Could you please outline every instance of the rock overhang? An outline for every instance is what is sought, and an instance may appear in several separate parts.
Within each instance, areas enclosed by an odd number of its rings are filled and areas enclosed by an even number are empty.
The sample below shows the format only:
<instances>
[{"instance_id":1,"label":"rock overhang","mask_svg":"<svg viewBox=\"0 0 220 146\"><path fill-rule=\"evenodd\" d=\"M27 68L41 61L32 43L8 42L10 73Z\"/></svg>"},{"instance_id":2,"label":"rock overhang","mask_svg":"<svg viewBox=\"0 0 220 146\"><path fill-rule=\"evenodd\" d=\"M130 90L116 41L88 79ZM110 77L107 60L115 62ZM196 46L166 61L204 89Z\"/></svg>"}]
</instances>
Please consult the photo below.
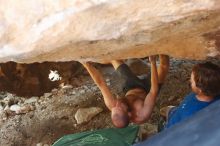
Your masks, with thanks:
<instances>
[{"instance_id":1,"label":"rock overhang","mask_svg":"<svg viewBox=\"0 0 220 146\"><path fill-rule=\"evenodd\" d=\"M130 0L117 1L113 0L84 0L66 1L59 0L55 2L48 0L41 0L37 1L31 0L21 2L17 0L13 1L6 1L0 0L0 62L12 61L26 63L50 61L68 61L72 60L81 61L106 62L115 59L140 58L156 54L167 54L176 58L193 59L205 59L208 57L220 57L220 51L219 37L220 33L220 1L216 0L192 0L188 1L180 0L164 0L163 2L159 0L152 1Z\"/></svg>"}]
</instances>

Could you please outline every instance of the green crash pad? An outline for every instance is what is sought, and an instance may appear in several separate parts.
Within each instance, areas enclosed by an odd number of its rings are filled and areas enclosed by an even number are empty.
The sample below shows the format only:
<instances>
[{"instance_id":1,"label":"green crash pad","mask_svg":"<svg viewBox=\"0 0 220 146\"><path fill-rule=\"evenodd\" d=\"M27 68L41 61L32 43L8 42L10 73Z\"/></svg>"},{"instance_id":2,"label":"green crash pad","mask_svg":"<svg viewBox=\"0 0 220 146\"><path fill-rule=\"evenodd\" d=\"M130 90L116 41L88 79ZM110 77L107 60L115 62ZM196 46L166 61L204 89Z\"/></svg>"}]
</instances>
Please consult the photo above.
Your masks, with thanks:
<instances>
[{"instance_id":1,"label":"green crash pad","mask_svg":"<svg viewBox=\"0 0 220 146\"><path fill-rule=\"evenodd\" d=\"M72 134L64 136L54 143L53 146L131 146L136 138L138 133L139 127L140 126L133 125L122 129L114 128L105 129L93 131L89 131L75 134Z\"/></svg>"}]
</instances>

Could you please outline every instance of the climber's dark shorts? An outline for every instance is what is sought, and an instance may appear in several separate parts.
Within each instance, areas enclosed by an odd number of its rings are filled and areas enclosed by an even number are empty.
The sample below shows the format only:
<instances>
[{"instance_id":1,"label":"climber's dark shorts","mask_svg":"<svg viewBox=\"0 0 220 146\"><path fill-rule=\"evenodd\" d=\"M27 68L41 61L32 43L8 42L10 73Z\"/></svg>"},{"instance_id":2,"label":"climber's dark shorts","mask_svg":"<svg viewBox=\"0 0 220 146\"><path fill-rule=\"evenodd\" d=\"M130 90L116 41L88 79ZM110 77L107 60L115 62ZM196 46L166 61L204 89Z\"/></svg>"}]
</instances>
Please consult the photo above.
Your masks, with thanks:
<instances>
[{"instance_id":1,"label":"climber's dark shorts","mask_svg":"<svg viewBox=\"0 0 220 146\"><path fill-rule=\"evenodd\" d=\"M148 93L150 90L150 75L146 75L148 76L144 79L140 79L133 74L130 69L126 64L123 64L119 66L116 71L122 81L122 84L123 92L126 93L130 90L133 89L137 88L141 88L145 90Z\"/></svg>"},{"instance_id":2,"label":"climber's dark shorts","mask_svg":"<svg viewBox=\"0 0 220 146\"><path fill-rule=\"evenodd\" d=\"M122 82L122 84L123 92L126 93L130 90L133 89L137 88L141 88L145 90L148 93L150 91L151 85L151 76L149 72L147 75L144 79L141 79L137 77L132 73L130 69L126 64L123 64L119 66L116 71L120 78L121 78ZM161 86L162 85L159 85L159 90Z\"/></svg>"}]
</instances>

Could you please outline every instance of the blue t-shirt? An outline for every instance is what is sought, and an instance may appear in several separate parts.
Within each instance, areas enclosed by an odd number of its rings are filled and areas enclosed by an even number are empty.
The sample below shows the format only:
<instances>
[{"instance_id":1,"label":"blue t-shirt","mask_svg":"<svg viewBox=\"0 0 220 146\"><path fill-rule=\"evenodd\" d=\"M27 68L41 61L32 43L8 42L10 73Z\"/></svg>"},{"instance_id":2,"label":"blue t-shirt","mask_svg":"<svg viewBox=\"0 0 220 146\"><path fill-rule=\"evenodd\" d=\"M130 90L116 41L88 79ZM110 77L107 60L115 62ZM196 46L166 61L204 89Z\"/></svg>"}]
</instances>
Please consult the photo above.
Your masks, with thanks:
<instances>
[{"instance_id":1,"label":"blue t-shirt","mask_svg":"<svg viewBox=\"0 0 220 146\"><path fill-rule=\"evenodd\" d=\"M192 115L199 111L200 110L206 107L210 104L214 102L220 98L220 96L216 97L215 98L215 99L209 102L200 101L196 98L196 94L194 93L190 93L190 94L186 96L179 106L174 108L169 112L168 119L166 126L166 128L168 128L179 122L188 118Z\"/></svg>"}]
</instances>

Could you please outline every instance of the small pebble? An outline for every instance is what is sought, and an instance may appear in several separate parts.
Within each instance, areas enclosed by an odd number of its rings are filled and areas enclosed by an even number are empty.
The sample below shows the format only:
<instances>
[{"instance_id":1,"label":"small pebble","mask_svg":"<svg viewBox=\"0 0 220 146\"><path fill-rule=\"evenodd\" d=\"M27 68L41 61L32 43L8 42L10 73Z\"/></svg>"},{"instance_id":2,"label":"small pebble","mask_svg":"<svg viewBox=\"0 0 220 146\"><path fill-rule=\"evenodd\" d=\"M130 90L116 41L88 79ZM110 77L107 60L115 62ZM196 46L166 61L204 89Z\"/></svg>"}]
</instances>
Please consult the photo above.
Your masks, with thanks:
<instances>
[{"instance_id":1,"label":"small pebble","mask_svg":"<svg viewBox=\"0 0 220 146\"><path fill-rule=\"evenodd\" d=\"M110 82L110 79L108 78L107 77L106 82Z\"/></svg>"},{"instance_id":2,"label":"small pebble","mask_svg":"<svg viewBox=\"0 0 220 146\"><path fill-rule=\"evenodd\" d=\"M44 93L44 97L46 98L48 98L53 94L51 93Z\"/></svg>"},{"instance_id":3,"label":"small pebble","mask_svg":"<svg viewBox=\"0 0 220 146\"><path fill-rule=\"evenodd\" d=\"M37 143L36 146L43 146L43 144L41 143Z\"/></svg>"},{"instance_id":4,"label":"small pebble","mask_svg":"<svg viewBox=\"0 0 220 146\"><path fill-rule=\"evenodd\" d=\"M94 90L97 90L99 88L95 86L90 89Z\"/></svg>"},{"instance_id":5,"label":"small pebble","mask_svg":"<svg viewBox=\"0 0 220 146\"><path fill-rule=\"evenodd\" d=\"M62 86L62 89L72 89L74 87L71 85L66 85Z\"/></svg>"},{"instance_id":6,"label":"small pebble","mask_svg":"<svg viewBox=\"0 0 220 146\"><path fill-rule=\"evenodd\" d=\"M24 103L30 104L31 103L37 102L39 98L37 97L32 97L26 100L25 101Z\"/></svg>"},{"instance_id":7,"label":"small pebble","mask_svg":"<svg viewBox=\"0 0 220 146\"><path fill-rule=\"evenodd\" d=\"M80 93L83 94L85 93L85 90L80 90Z\"/></svg>"},{"instance_id":8,"label":"small pebble","mask_svg":"<svg viewBox=\"0 0 220 146\"><path fill-rule=\"evenodd\" d=\"M0 103L0 111L3 111L4 109L4 108Z\"/></svg>"},{"instance_id":9,"label":"small pebble","mask_svg":"<svg viewBox=\"0 0 220 146\"><path fill-rule=\"evenodd\" d=\"M10 110L10 108L7 104L4 109L4 111L9 110Z\"/></svg>"},{"instance_id":10,"label":"small pebble","mask_svg":"<svg viewBox=\"0 0 220 146\"><path fill-rule=\"evenodd\" d=\"M19 105L15 104L15 105L10 106L10 110L16 112L17 113L20 109L21 111L21 107Z\"/></svg>"},{"instance_id":11,"label":"small pebble","mask_svg":"<svg viewBox=\"0 0 220 146\"><path fill-rule=\"evenodd\" d=\"M52 92L52 94L56 94L58 91L58 89L54 89L50 92Z\"/></svg>"}]
</instances>

